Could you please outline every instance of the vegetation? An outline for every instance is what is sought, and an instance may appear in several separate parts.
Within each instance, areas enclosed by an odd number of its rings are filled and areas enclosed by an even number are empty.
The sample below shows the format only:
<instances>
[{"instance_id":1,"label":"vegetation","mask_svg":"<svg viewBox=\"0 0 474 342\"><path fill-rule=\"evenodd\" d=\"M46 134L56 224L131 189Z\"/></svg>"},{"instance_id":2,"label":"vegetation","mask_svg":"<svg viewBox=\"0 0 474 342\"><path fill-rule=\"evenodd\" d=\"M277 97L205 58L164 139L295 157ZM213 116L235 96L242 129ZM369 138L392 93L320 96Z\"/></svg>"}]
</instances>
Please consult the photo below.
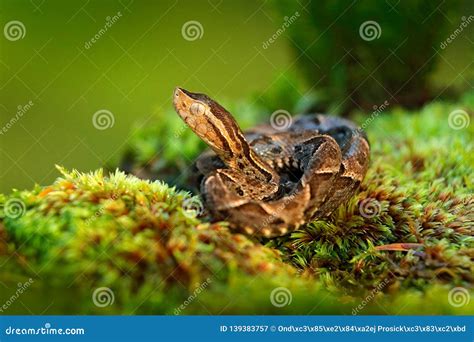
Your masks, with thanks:
<instances>
[{"instance_id":1,"label":"vegetation","mask_svg":"<svg viewBox=\"0 0 474 342\"><path fill-rule=\"evenodd\" d=\"M25 306L49 313L84 313L253 314L257 313L290 314L401 314L467 314L474 309L473 300L460 306L452 305L452 291L456 286L472 293L474 268L474 198L473 193L474 127L470 122L474 108L474 94L470 93L457 103L433 103L414 113L391 107L368 115L358 114L358 121L368 132L372 149L372 160L369 172L357 195L327 219L315 221L288 236L260 241L229 231L225 222L213 224L196 217L202 205L188 193L180 191L159 181L151 182L116 171L106 175L101 171L85 174L60 168L62 175L54 184L0 196L0 204L3 209L0 221L0 260L3 286L0 301L9 302L8 313L25 313ZM138 133L131 150L144 161L155 151L169 151L166 146L161 146L152 128ZM113 304L103 307L93 300L95 290L108 287L113 293ZM32 285L15 301L10 300L18 285L30 278L34 279ZM170 169L178 170L180 161L173 156L159 153L160 157ZM181 139L191 161L199 152L199 147ZM274 291L283 291L282 297L275 297ZM461 114L462 122L449 113ZM286 305L279 306L278 298L283 298ZM187 130L181 130L182 136L187 136ZM421 305L429 300L430 306Z\"/></svg>"}]
</instances>

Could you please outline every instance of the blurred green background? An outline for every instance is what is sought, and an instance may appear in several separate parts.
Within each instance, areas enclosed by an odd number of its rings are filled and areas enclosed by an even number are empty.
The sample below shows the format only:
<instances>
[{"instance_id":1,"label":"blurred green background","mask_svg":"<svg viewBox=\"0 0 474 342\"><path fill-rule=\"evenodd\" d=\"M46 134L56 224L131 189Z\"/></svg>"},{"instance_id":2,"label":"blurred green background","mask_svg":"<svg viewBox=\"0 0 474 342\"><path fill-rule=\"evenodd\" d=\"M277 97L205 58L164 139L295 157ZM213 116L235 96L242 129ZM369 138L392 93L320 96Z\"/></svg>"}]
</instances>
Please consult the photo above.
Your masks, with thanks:
<instances>
[{"instance_id":1,"label":"blurred green background","mask_svg":"<svg viewBox=\"0 0 474 342\"><path fill-rule=\"evenodd\" d=\"M34 183L47 184L57 177L54 163L86 171L117 162L131 135L131 124L140 121L144 124L166 119L162 109L172 108L171 97L174 87L178 85L209 93L219 98L240 98L268 87L273 81L274 74L291 60L284 39L275 43L271 50L262 50L261 45L276 29L268 8L262 9L263 2L247 1L232 2L158 1L26 1L10 0L1 2L1 27L11 20L18 20L24 23L27 32L22 40L8 41L2 34L0 56L0 125L4 125L15 115L18 106L33 101L33 107L0 138L1 191L8 191L12 188L30 188ZM95 129L92 123L92 115L103 108L114 113L115 122L113 127L103 131ZM198 20L203 28L202 38L194 41L185 41L181 32L183 24L191 20ZM116 15L119 10L123 14L89 50L83 46L106 24L106 17Z\"/></svg>"},{"instance_id":2,"label":"blurred green background","mask_svg":"<svg viewBox=\"0 0 474 342\"><path fill-rule=\"evenodd\" d=\"M374 87L389 87L390 79L399 76L404 84L406 78L429 82L431 94L425 99L447 96L457 89L464 90L473 88L473 23L443 50L439 44L461 24L462 18L473 14L471 1L431 2L414 1L409 5L394 1L344 1L323 3L303 1L144 1L122 0L118 1L2 0L0 10L2 28L13 20L23 22L26 36L16 41L7 40L4 32L0 40L0 125L5 126L15 115L17 108L32 101L34 105L0 137L0 191L7 192L14 188L30 188L34 183L49 184L57 175L54 164L86 171L106 165L116 165L137 128L169 120L173 87L178 85L208 94L222 102L251 97L252 101L263 103L268 112L281 108L290 110L296 99L308 94L315 108L344 113L352 109L366 109L379 104L385 99ZM365 20L376 20L382 25L382 38L373 42L360 40L357 30ZM112 112L116 120L112 128L97 130L92 123L93 114L102 109ZM198 21L202 26L202 37L193 41L184 39L181 28L189 21ZM122 15L88 50L84 45L119 11ZM265 49L264 45L297 11L300 16ZM397 46L409 36L424 37L424 44L406 43L397 55ZM391 58L377 74L372 74L378 58L386 61L386 55ZM361 94L376 94L372 97L345 97L349 93L354 93L354 83ZM357 63L364 65L365 73L357 69ZM420 88L414 84L407 91ZM386 97L392 102L397 99Z\"/></svg>"}]
</instances>

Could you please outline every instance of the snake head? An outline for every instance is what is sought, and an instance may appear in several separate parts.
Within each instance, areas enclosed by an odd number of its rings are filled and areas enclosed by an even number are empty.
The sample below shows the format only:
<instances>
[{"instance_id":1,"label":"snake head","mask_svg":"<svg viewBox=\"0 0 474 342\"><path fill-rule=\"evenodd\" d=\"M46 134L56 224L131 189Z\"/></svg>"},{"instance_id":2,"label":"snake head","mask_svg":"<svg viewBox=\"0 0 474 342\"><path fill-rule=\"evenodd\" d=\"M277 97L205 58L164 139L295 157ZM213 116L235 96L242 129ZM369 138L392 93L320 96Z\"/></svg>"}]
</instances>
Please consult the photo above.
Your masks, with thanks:
<instances>
[{"instance_id":1,"label":"snake head","mask_svg":"<svg viewBox=\"0 0 474 342\"><path fill-rule=\"evenodd\" d=\"M181 88L175 88L173 101L176 112L183 120L218 156L228 169L220 173L226 178L232 189L241 189L241 193L247 194L251 197L265 198L275 193L278 189L279 177L269 164L262 160L249 145L243 133L234 118L226 109L204 94L190 92ZM257 188L259 194L253 194ZM242 191L243 186L248 191Z\"/></svg>"},{"instance_id":2,"label":"snake head","mask_svg":"<svg viewBox=\"0 0 474 342\"><path fill-rule=\"evenodd\" d=\"M182 88L177 87L174 92L173 101L175 110L182 119L193 131L197 135L222 158L225 163L231 157L234 149L233 143L238 140L231 136L240 132L240 128L227 110L206 95L198 93L193 93Z\"/></svg>"}]
</instances>

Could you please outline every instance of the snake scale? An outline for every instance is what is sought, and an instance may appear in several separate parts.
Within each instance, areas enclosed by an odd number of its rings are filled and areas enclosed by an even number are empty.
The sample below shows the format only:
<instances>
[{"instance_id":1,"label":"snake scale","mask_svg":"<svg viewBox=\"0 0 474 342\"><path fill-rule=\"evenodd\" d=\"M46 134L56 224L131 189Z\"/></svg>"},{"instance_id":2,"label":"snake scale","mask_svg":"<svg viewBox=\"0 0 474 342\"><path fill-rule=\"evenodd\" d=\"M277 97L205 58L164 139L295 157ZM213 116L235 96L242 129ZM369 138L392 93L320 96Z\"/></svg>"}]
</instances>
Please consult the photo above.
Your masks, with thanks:
<instances>
[{"instance_id":1,"label":"snake scale","mask_svg":"<svg viewBox=\"0 0 474 342\"><path fill-rule=\"evenodd\" d=\"M353 196L367 171L370 151L368 140L364 132L351 121L341 118L318 114L295 117L290 125L283 130L267 125L257 126L244 134L234 118L226 109L206 95L187 91L176 87L173 100L175 110L184 121L211 149L198 157L195 165L200 175L200 190L206 207L214 219L229 221L232 228L257 236L272 237L284 235L315 219L327 216Z\"/></svg>"}]
</instances>

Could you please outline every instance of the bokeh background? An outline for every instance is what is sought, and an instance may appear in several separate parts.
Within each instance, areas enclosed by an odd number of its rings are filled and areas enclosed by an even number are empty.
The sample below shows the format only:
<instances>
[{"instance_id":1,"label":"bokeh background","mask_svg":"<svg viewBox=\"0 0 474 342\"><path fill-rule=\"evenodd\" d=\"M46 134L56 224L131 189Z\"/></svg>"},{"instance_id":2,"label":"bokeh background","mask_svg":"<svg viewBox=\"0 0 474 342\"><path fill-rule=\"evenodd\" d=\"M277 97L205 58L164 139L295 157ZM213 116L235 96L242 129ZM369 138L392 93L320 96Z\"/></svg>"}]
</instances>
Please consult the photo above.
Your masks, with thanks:
<instances>
[{"instance_id":1,"label":"bokeh background","mask_svg":"<svg viewBox=\"0 0 474 342\"><path fill-rule=\"evenodd\" d=\"M1 124L5 124L15 115L18 106L33 101L34 105L8 132L0 137L1 190L6 191L12 188L30 188L34 183L47 184L57 176L54 163L86 171L118 161L132 133L131 126L138 121L143 125L158 120L168 120L163 110L171 108L171 97L174 87L178 85L209 93L221 98L236 99L264 89L270 85L276 72L291 61L289 50L283 39L275 43L271 50L263 51L261 44L275 31L275 23L262 2L249 1L231 2L161 1L15 1L1 1L2 26L11 20L20 20L26 28L26 37L17 41L10 41L1 36L0 70ZM115 121L113 128L102 131L93 127L92 115L103 108L114 113ZM184 40L181 32L183 24L191 20L198 20L203 26L203 38L193 41ZM112 17L121 11L122 17L88 50L84 46L106 23L108 16Z\"/></svg>"},{"instance_id":2,"label":"bokeh background","mask_svg":"<svg viewBox=\"0 0 474 342\"><path fill-rule=\"evenodd\" d=\"M160 122L171 120L171 93L177 85L208 94L224 103L248 97L270 113L279 108L295 111L296 98L310 98L308 107L344 114L356 109L366 110L387 100L413 108L433 99L454 96L473 87L473 22L443 49L440 44L474 13L471 1L413 1L408 4L397 1L346 1L310 2L306 0L290 1L183 1L3 0L0 4L0 16L3 29L10 21L20 21L24 26L23 38L12 41L3 33L0 39L0 125L5 127L20 107L32 101L34 105L0 137L0 191L7 192L14 188L30 188L34 183L47 184L56 178L55 163L83 171L93 170L105 165L113 167L118 164L136 130ZM100 110L109 110L114 116L114 125L106 130L97 130L92 123L93 114ZM371 41L360 39L359 28L363 22L375 20L381 27L380 37ZM184 24L195 20L202 26L197 40L185 39L182 32ZM120 11L120 16L95 43L85 46Z\"/></svg>"}]
</instances>

